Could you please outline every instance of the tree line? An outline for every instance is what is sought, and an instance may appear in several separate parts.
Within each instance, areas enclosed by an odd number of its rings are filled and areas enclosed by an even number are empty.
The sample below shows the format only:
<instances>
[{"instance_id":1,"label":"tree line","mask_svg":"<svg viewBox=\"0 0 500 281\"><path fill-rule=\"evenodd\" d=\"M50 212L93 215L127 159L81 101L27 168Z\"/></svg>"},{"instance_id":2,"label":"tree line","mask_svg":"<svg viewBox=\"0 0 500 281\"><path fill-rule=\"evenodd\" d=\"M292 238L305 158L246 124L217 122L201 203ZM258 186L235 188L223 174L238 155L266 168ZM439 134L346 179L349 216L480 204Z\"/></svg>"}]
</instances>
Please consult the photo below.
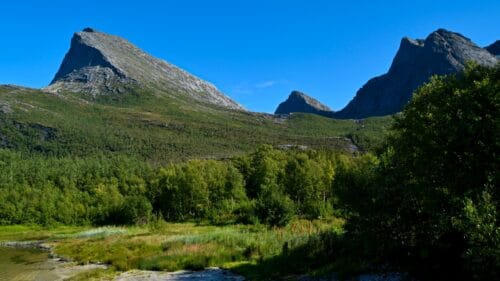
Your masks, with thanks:
<instances>
[{"instance_id":1,"label":"tree line","mask_svg":"<svg viewBox=\"0 0 500 281\"><path fill-rule=\"evenodd\" d=\"M157 168L143 161L123 155L101 155L86 157L49 157L4 150L0 151L0 224L22 224L31 223L44 225L63 224L126 224L147 223L155 216L170 221L204 221L212 223L260 223L272 225L284 225L296 216L311 218L332 216L334 195L332 191L332 181L339 161L350 161L348 156L330 151L301 150L297 149L282 150L267 146L262 146L252 153L229 160L193 160Z\"/></svg>"}]
</instances>

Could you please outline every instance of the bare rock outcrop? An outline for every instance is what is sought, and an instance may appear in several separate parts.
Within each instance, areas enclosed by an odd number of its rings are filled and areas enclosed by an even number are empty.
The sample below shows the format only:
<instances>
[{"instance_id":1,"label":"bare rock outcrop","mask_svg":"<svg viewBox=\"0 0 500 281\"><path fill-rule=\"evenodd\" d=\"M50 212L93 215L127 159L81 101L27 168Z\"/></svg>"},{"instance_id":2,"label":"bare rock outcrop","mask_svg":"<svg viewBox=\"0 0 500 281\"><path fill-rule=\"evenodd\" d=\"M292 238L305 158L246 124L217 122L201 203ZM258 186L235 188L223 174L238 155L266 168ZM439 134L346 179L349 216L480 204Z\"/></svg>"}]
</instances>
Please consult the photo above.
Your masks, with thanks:
<instances>
[{"instance_id":1,"label":"bare rock outcrop","mask_svg":"<svg viewBox=\"0 0 500 281\"><path fill-rule=\"evenodd\" d=\"M153 57L135 46L128 41L120 37L103 33L86 27L83 31L75 33L72 39L70 48L52 82L44 90L55 93L74 92L86 93L95 96L113 93L125 93L130 89L137 86L142 88L147 87L169 94L192 98L199 101L217 105L232 109L242 110L243 107L222 93L213 85L165 61Z\"/></svg>"},{"instance_id":2,"label":"bare rock outcrop","mask_svg":"<svg viewBox=\"0 0 500 281\"><path fill-rule=\"evenodd\" d=\"M472 61L484 66L494 66L499 60L487 50L479 47L469 39L460 34L443 29L439 29L431 33L425 40L419 39L403 38L398 51L389 70L386 74L371 79L359 90L351 102L343 109L333 114L337 118L363 118L371 116L379 116L392 114L401 111L411 98L415 89L427 82L432 75L442 75L455 73L463 70L468 61Z\"/></svg>"}]
</instances>

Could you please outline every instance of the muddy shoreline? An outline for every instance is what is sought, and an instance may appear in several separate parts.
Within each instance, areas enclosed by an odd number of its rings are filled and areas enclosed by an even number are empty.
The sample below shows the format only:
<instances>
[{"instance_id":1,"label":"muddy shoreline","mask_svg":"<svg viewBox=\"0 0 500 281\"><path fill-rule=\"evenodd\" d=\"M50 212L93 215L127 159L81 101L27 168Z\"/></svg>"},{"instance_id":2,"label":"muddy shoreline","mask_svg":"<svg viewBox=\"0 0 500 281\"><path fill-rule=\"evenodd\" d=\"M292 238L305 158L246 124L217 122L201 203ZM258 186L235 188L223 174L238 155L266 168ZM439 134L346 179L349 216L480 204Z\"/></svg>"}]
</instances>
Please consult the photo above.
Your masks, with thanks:
<instances>
[{"instance_id":1,"label":"muddy shoreline","mask_svg":"<svg viewBox=\"0 0 500 281\"><path fill-rule=\"evenodd\" d=\"M41 263L37 266L42 269L39 275L32 280L54 281L65 280L83 272L98 269L107 269L110 265L99 263L91 263L83 265L78 264L65 257L60 256L55 253L52 246L45 241L8 241L4 242L0 242L0 248L23 249L35 249L49 253L46 261ZM151 271L135 270L119 273L115 276L113 280L120 281L144 281L148 280L157 281L173 281L177 280L188 281L204 280L209 281L244 281L245 279L241 276L236 275L229 271L214 267L199 271L179 271L173 272Z\"/></svg>"}]
</instances>

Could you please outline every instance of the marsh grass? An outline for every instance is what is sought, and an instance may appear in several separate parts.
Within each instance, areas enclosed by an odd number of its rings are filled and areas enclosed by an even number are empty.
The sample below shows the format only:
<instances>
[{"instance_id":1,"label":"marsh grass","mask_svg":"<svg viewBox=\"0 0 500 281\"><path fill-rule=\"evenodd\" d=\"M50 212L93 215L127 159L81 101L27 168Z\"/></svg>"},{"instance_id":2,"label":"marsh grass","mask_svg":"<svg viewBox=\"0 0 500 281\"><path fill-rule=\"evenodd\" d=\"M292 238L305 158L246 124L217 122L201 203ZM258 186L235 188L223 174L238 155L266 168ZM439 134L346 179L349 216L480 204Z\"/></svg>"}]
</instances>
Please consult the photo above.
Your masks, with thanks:
<instances>
[{"instance_id":1,"label":"marsh grass","mask_svg":"<svg viewBox=\"0 0 500 281\"><path fill-rule=\"evenodd\" d=\"M7 226L0 226L0 242L5 241L29 241L50 240L73 235L86 229L89 229L89 227L79 226L55 226L50 228L41 226L33 225L9 225Z\"/></svg>"},{"instance_id":2,"label":"marsh grass","mask_svg":"<svg viewBox=\"0 0 500 281\"><path fill-rule=\"evenodd\" d=\"M69 237L78 238L82 238L101 237L105 237L113 235L118 235L127 233L127 229L118 227L99 227L101 228L97 228L84 231L73 234Z\"/></svg>"},{"instance_id":3,"label":"marsh grass","mask_svg":"<svg viewBox=\"0 0 500 281\"><path fill-rule=\"evenodd\" d=\"M116 270L126 270L133 269L156 270L200 269L210 266L218 266L223 267L242 262L255 262L281 253L285 244L289 247L294 247L305 243L309 237L327 229L341 229L342 221L338 220L328 221L318 221L296 220L287 226L280 228L271 228L261 225L241 225L221 226L199 225L192 223L162 223L161 226L84 228L80 227L57 227L50 230L33 226L8 226L0 227L0 240L8 240L41 238L51 240L57 254L67 257L82 264L91 263L104 263L112 265Z\"/></svg>"},{"instance_id":4,"label":"marsh grass","mask_svg":"<svg viewBox=\"0 0 500 281\"><path fill-rule=\"evenodd\" d=\"M50 230L31 226L8 226L0 227L0 237L4 240L11 240L18 232L23 238L42 237L47 237L54 247L57 254L71 259L81 264L94 263L105 263L111 265L110 271L97 271L88 273L84 276L77 276L75 280L96 279L100 276L108 276L113 271L124 271L134 269L162 271L172 271L184 269L193 270L198 270L213 266L231 269L238 268L246 264L258 264L278 256L282 256L283 252L304 245L314 236L325 231L342 232L343 221L338 219L312 221L304 220L295 220L287 226L270 228L263 225L238 225L220 226L202 225L191 223L163 223L153 226L131 227L102 227L98 228L64 227L55 228Z\"/></svg>"},{"instance_id":5,"label":"marsh grass","mask_svg":"<svg viewBox=\"0 0 500 281\"><path fill-rule=\"evenodd\" d=\"M85 271L78 274L65 280L69 281L98 281L109 280L113 280L116 275L116 271L113 269L94 269L96 270Z\"/></svg>"}]
</instances>

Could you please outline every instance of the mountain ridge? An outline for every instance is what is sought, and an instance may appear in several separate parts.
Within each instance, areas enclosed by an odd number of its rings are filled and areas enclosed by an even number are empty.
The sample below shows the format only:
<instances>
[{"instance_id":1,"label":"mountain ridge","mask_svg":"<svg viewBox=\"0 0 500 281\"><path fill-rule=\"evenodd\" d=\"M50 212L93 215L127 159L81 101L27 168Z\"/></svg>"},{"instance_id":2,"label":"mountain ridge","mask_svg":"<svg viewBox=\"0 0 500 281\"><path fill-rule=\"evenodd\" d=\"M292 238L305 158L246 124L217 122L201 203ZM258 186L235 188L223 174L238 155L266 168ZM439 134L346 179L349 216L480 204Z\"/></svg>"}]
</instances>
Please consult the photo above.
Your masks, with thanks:
<instances>
[{"instance_id":1,"label":"mountain ridge","mask_svg":"<svg viewBox=\"0 0 500 281\"><path fill-rule=\"evenodd\" d=\"M104 33L91 28L86 28L74 34L71 40L71 45L50 85L42 90L54 93L61 93L66 91L87 93L93 96L105 95L111 93L124 93L137 86L142 88L147 87L159 92L168 92L166 94L186 96L195 100L237 110L245 110L242 106L219 91L214 85L199 78L163 60L153 57L121 37Z\"/></svg>"},{"instance_id":2,"label":"mountain ridge","mask_svg":"<svg viewBox=\"0 0 500 281\"><path fill-rule=\"evenodd\" d=\"M462 71L468 61L473 61L481 65L493 66L499 61L486 50L478 46L468 38L460 34L443 29L438 29L430 34L424 39L412 39L405 36L401 41L400 46L387 73L373 78L363 85L346 107L334 114L335 118L363 118L371 116L380 116L392 114L401 111L404 106L411 98L414 90L429 80L432 75L444 75Z\"/></svg>"}]
</instances>

